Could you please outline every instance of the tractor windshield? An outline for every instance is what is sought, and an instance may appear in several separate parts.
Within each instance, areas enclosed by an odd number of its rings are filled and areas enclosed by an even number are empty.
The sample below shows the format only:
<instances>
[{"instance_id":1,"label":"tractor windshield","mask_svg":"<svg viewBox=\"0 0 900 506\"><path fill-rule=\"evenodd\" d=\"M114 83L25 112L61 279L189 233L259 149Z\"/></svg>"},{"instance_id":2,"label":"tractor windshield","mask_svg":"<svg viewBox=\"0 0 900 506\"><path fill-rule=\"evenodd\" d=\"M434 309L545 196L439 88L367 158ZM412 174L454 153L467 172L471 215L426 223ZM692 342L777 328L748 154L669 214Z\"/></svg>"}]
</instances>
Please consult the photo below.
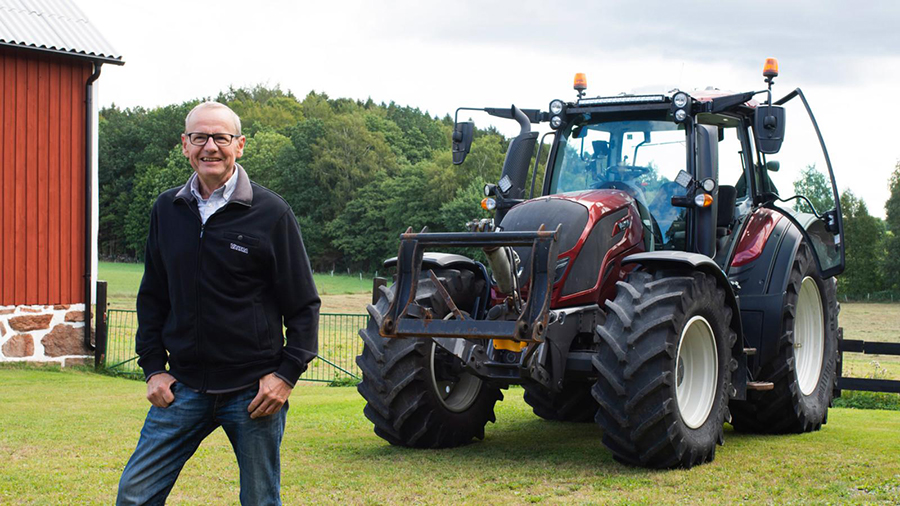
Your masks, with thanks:
<instances>
[{"instance_id":1,"label":"tractor windshield","mask_svg":"<svg viewBox=\"0 0 900 506\"><path fill-rule=\"evenodd\" d=\"M648 214L644 224L653 231L655 249L685 249L685 210L671 205L671 197L685 194L685 189L673 182L680 170L686 170L686 137L684 127L671 121L647 120L603 121L603 117L587 117L568 126L560 134L560 140L550 184L550 193L555 194L597 189L617 189L627 192L638 201L642 214Z\"/></svg>"}]
</instances>

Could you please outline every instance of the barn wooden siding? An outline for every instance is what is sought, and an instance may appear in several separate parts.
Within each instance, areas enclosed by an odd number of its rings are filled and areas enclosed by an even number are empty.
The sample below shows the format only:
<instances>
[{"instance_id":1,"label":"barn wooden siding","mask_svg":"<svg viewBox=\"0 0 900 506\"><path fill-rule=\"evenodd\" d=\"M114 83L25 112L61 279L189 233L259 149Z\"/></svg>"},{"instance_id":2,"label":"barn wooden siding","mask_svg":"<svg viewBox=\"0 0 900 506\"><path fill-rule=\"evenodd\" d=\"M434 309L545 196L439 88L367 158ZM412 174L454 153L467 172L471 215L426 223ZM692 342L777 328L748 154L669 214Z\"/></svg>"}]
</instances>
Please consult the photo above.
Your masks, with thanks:
<instances>
[{"instance_id":1,"label":"barn wooden siding","mask_svg":"<svg viewBox=\"0 0 900 506\"><path fill-rule=\"evenodd\" d=\"M0 305L64 304L84 302L84 205L85 201L84 160L85 83L91 73L91 64L84 60L31 51L0 47Z\"/></svg>"}]
</instances>

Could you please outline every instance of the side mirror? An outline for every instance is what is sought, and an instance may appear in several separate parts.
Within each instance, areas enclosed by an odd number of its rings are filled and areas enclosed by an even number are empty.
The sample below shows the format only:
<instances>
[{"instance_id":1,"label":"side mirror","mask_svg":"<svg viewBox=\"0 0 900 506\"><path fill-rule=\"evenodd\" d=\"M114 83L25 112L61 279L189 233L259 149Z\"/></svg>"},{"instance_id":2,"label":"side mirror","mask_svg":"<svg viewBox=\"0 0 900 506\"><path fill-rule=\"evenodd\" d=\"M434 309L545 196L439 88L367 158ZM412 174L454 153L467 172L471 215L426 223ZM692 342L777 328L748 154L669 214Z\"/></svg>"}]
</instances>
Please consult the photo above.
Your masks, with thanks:
<instances>
[{"instance_id":1,"label":"side mirror","mask_svg":"<svg viewBox=\"0 0 900 506\"><path fill-rule=\"evenodd\" d=\"M778 172L780 168L780 162L776 160L769 160L771 161L767 161L765 166L768 172Z\"/></svg>"},{"instance_id":2,"label":"side mirror","mask_svg":"<svg viewBox=\"0 0 900 506\"><path fill-rule=\"evenodd\" d=\"M754 126L754 130L757 146L760 152L767 154L773 154L779 151L784 139L785 123L785 109L780 106L759 105L755 111Z\"/></svg>"},{"instance_id":3,"label":"side mirror","mask_svg":"<svg viewBox=\"0 0 900 506\"><path fill-rule=\"evenodd\" d=\"M470 150L474 135L474 122L461 122L455 124L452 136L452 161L454 165L459 165L463 163Z\"/></svg>"}]
</instances>

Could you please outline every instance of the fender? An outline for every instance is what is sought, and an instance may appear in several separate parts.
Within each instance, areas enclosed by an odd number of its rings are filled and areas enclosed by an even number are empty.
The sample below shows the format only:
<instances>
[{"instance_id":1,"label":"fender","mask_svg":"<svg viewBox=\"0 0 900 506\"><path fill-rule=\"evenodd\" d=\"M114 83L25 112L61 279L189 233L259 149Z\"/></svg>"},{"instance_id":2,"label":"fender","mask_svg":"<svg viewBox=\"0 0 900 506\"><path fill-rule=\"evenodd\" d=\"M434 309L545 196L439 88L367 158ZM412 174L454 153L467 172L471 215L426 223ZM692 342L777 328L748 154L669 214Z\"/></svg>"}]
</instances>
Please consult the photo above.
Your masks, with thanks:
<instances>
[{"instance_id":1,"label":"fender","mask_svg":"<svg viewBox=\"0 0 900 506\"><path fill-rule=\"evenodd\" d=\"M791 268L803 237L802 233L789 219L779 219L769 231L761 251L747 263L733 262L728 269L729 278L739 284L742 318L745 339L748 346L757 349L757 354L751 362L751 369L755 374L758 363L766 363L776 350L777 340L781 337L784 306L784 299Z\"/></svg>"},{"instance_id":2,"label":"fender","mask_svg":"<svg viewBox=\"0 0 900 506\"><path fill-rule=\"evenodd\" d=\"M427 269L440 268L452 268L470 270L480 275L485 281L485 288L478 302L478 313L483 314L486 310L490 297L492 281L485 266L480 262L471 259L462 255L437 252L423 252L422 271L427 273ZM397 267L398 257L394 256L383 261L383 268Z\"/></svg>"}]
</instances>

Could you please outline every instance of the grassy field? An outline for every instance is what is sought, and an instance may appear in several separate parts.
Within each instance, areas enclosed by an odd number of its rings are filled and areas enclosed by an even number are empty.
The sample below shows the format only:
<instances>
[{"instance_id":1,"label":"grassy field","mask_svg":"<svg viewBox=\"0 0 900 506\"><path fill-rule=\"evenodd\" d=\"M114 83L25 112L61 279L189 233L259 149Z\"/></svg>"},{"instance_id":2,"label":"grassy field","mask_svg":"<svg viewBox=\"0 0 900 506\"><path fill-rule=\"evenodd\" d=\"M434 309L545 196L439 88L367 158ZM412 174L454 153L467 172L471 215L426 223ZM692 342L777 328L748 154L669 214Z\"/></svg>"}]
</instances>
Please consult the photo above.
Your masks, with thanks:
<instances>
[{"instance_id":1,"label":"grassy field","mask_svg":"<svg viewBox=\"0 0 900 506\"><path fill-rule=\"evenodd\" d=\"M849 339L855 339L867 341L900 342L900 304L858 303L841 303L840 323L844 328L844 338ZM854 353L845 353L844 358L844 376L851 377L874 377L900 379L900 356L865 355Z\"/></svg>"},{"instance_id":2,"label":"grassy field","mask_svg":"<svg viewBox=\"0 0 900 506\"><path fill-rule=\"evenodd\" d=\"M826 426L820 432L786 436L749 436L727 430L725 446L719 448L714 463L689 470L655 471L625 467L615 462L600 441L601 431L595 425L546 422L534 416L522 399L522 389L510 389L497 407L497 423L487 425L486 440L453 450L414 450L392 447L377 437L362 414L363 402L354 389L302 386L293 393L282 452L284 504L390 504L394 503L465 504L754 503L899 503L900 494L900 412L832 409ZM0 504L112 504L119 475L134 447L147 408L143 383L82 372L0 368ZM226 437L219 430L206 441L185 468L169 499L172 504L208 504L237 503L238 469Z\"/></svg>"}]
</instances>

